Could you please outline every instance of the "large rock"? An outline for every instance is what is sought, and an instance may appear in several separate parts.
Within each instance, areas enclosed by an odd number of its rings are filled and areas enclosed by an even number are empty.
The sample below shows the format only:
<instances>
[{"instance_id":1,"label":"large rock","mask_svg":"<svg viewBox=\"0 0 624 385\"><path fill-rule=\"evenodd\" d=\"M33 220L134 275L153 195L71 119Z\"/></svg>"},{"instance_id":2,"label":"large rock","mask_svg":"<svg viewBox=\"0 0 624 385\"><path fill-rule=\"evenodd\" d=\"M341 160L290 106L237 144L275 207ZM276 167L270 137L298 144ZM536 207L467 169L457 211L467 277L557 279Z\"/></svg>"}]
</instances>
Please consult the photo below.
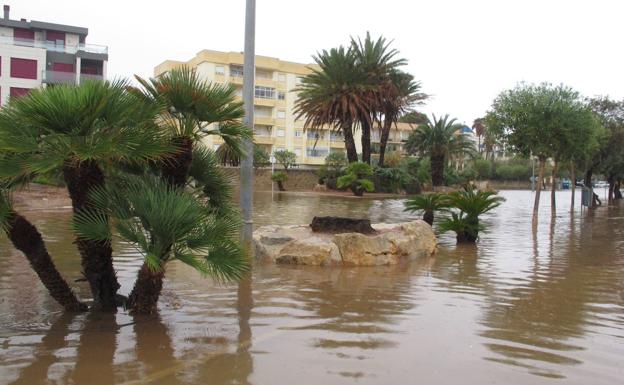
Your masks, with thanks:
<instances>
[{"instance_id":1,"label":"large rock","mask_svg":"<svg viewBox=\"0 0 624 385\"><path fill-rule=\"evenodd\" d=\"M312 265L320 266L333 265L337 265L342 263L341 255L336 244L327 239L314 236L312 237L293 241L286 244L279 252L275 262L279 264L289 264Z\"/></svg>"},{"instance_id":2,"label":"large rock","mask_svg":"<svg viewBox=\"0 0 624 385\"><path fill-rule=\"evenodd\" d=\"M365 266L390 265L432 255L437 250L437 240L430 226L421 220L397 224L373 224L374 234L347 233L339 234L315 233L307 226L267 226L257 229L254 233L254 245L257 258L266 260L281 264L293 264L326 266L330 265Z\"/></svg>"}]
</instances>

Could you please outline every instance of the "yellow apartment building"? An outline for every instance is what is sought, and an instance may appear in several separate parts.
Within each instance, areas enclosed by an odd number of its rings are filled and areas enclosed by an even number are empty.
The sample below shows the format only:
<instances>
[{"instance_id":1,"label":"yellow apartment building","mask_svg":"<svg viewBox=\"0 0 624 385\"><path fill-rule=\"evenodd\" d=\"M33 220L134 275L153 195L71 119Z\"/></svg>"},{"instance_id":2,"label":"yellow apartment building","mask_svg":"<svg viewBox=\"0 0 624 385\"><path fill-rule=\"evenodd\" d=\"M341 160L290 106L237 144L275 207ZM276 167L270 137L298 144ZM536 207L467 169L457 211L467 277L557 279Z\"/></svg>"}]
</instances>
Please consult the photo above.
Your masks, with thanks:
<instances>
[{"instance_id":1,"label":"yellow apartment building","mask_svg":"<svg viewBox=\"0 0 624 385\"><path fill-rule=\"evenodd\" d=\"M262 147L269 153L279 150L289 150L297 155L297 163L304 167L324 164L325 157L331 152L344 151L344 142L342 134L326 128L304 129L304 119L297 120L294 111L297 96L295 90L304 76L310 73L315 64L306 64L284 61L276 58L257 55L256 62L254 112L254 142ZM203 50L187 62L167 60L155 67L154 75L159 76L174 68L185 66L195 69L198 75L211 82L228 83L235 86L239 97L242 97L243 76L243 54L238 52L224 52L208 50ZM400 124L390 132L389 150L400 151L412 128L409 124ZM216 136L208 136L205 144L215 150L224 142ZM372 149L378 148L379 138L379 129L372 131ZM359 130L355 130L356 145L359 153L361 147Z\"/></svg>"}]
</instances>

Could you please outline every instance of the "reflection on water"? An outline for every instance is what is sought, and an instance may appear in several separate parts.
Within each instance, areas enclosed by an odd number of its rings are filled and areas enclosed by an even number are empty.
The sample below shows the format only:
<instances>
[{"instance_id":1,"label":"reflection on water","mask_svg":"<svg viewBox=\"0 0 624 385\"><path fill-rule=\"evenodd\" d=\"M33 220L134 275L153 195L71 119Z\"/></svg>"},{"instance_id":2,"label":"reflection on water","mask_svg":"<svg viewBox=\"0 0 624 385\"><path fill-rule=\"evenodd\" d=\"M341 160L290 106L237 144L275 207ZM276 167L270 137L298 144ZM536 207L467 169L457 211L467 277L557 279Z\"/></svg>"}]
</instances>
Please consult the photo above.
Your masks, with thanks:
<instances>
[{"instance_id":1,"label":"reflection on water","mask_svg":"<svg viewBox=\"0 0 624 385\"><path fill-rule=\"evenodd\" d=\"M478 383L539 384L564 380L566 384L613 384L622 382L624 347L624 208L602 208L590 214L565 210L570 192L558 192L560 208L552 220L545 201L538 227L532 229L530 217L532 195L528 192L502 192L508 201L483 219L491 227L477 245L455 246L452 235L443 236L439 254L404 266L369 268L340 268L256 266L252 275L238 285L218 286L187 268L175 263L169 266L158 317L134 318L125 313L65 315L47 295L23 257L2 240L0 246L0 384L353 384L392 384L417 382L427 384ZM410 220L413 216L402 211L401 199L375 200L294 195L256 195L256 225L308 223L314 215L345 215L371 218L374 222ZM80 265L68 230L68 211L30 213L48 241L49 248L63 274L72 280L80 276ZM116 256L115 265L125 293L130 290L139 262L129 249ZM84 283L74 283L80 296L89 292Z\"/></svg>"}]
</instances>

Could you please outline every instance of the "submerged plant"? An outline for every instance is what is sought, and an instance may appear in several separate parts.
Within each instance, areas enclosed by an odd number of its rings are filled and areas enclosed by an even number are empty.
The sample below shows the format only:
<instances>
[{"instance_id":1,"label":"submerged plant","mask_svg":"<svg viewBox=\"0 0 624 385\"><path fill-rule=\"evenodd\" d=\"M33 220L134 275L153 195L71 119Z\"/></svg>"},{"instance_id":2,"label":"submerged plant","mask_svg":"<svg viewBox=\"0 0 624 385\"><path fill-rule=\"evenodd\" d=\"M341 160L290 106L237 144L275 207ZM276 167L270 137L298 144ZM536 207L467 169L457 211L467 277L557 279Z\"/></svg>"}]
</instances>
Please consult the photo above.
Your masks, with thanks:
<instances>
[{"instance_id":1,"label":"submerged plant","mask_svg":"<svg viewBox=\"0 0 624 385\"><path fill-rule=\"evenodd\" d=\"M279 191L286 191L286 190L283 184L288 178L287 174L283 171L277 171L272 174L271 179L273 181L277 183Z\"/></svg>"},{"instance_id":2,"label":"submerged plant","mask_svg":"<svg viewBox=\"0 0 624 385\"><path fill-rule=\"evenodd\" d=\"M457 233L457 243L472 242L476 242L480 232L486 229L479 221L479 215L483 214L499 206L505 200L494 192L490 191L482 191L472 187L467 187L466 189L447 194L445 199L447 200L449 206L459 210L459 213L452 213L450 218L445 219L440 225L441 231L453 231Z\"/></svg>"},{"instance_id":3,"label":"submerged plant","mask_svg":"<svg viewBox=\"0 0 624 385\"><path fill-rule=\"evenodd\" d=\"M110 243L115 236L131 244L144 258L142 269L149 269L152 274L139 274L139 278L129 297L131 311L139 313L153 313L161 290L166 264L175 259L192 267L201 273L223 281L240 279L249 268L245 254L237 239L239 223L235 216L221 213L198 196L174 187L161 179L151 177L141 178L132 177L92 191L90 198L95 209L85 209L78 212L73 221L74 230L83 238L99 242ZM146 277L151 282L143 282L140 277ZM155 276L160 279L149 279Z\"/></svg>"},{"instance_id":4,"label":"submerged plant","mask_svg":"<svg viewBox=\"0 0 624 385\"><path fill-rule=\"evenodd\" d=\"M409 199L405 204L405 211L415 212L422 211L423 213L423 220L432 226L434 221L434 212L437 211L443 210L449 207L448 201L444 194L436 193L419 195Z\"/></svg>"},{"instance_id":5,"label":"submerged plant","mask_svg":"<svg viewBox=\"0 0 624 385\"><path fill-rule=\"evenodd\" d=\"M350 187L355 196L363 196L364 191L371 192L374 190L374 183L369 179L373 174L373 170L371 166L362 162L355 162L350 164L346 169L346 174L338 178L338 187L343 188Z\"/></svg>"}]
</instances>

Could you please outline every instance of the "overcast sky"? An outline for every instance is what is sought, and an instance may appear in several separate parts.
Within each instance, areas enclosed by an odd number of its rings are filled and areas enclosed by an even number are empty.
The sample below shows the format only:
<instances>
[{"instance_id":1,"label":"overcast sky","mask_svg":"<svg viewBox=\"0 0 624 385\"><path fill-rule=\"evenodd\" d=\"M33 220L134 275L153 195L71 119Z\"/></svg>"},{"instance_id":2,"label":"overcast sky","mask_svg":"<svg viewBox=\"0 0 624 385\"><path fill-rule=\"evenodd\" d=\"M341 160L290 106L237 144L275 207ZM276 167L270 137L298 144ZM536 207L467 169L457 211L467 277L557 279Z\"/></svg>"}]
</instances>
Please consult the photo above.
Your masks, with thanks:
<instances>
[{"instance_id":1,"label":"overcast sky","mask_svg":"<svg viewBox=\"0 0 624 385\"><path fill-rule=\"evenodd\" d=\"M519 81L564 83L589 96L600 94L624 98L624 52L622 48L624 0L427 0L257 0L256 53L285 60L309 63L317 50L346 43L350 36L360 36L369 31L375 36L381 34L394 41L393 45L410 62L406 69L422 82L423 91L433 96L421 110L426 113L449 114L469 124L488 109L492 100L501 90L512 87ZM11 18L46 21L88 27L90 32L86 42L109 45L109 76L152 75L154 66L167 59L188 60L202 49L243 51L244 0L150 0L111 0L96 2L89 0L4 0L11 8Z\"/></svg>"}]
</instances>

